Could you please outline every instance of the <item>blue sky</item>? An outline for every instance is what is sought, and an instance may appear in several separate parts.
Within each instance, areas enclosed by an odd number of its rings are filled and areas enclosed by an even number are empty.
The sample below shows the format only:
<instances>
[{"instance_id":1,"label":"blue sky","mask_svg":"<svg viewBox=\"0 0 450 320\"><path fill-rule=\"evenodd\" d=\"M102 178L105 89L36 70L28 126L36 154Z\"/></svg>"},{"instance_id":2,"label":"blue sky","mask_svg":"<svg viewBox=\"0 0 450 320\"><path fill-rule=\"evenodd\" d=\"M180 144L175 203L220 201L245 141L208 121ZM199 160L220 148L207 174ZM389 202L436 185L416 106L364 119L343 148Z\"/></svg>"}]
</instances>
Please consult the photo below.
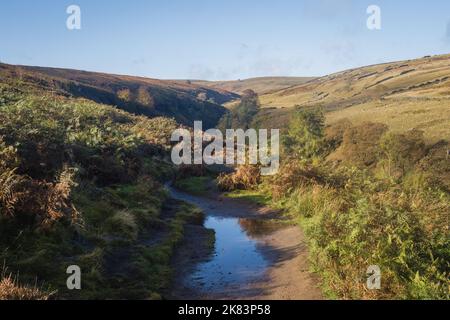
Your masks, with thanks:
<instances>
[{"instance_id":1,"label":"blue sky","mask_svg":"<svg viewBox=\"0 0 450 320\"><path fill-rule=\"evenodd\" d=\"M0 61L8 63L60 67L170 79L182 79L189 78L215 80L241 79L258 76L318 76L359 66L450 52L450 0L273 0L85 0L17 0L0 3ZM81 7L82 30L69 31L66 27L66 8L73 3ZM381 7L382 30L371 31L366 28L367 15L366 10L371 3Z\"/></svg>"}]
</instances>

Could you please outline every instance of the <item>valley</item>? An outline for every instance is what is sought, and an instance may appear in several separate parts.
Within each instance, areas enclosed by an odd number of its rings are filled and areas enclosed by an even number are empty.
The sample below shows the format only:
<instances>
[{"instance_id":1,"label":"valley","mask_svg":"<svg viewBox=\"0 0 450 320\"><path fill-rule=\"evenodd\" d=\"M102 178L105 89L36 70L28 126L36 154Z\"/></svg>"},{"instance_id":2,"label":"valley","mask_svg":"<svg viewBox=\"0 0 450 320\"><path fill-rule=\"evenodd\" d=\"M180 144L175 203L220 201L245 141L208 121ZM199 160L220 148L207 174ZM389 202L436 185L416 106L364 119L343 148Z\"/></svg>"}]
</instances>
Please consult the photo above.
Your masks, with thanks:
<instances>
[{"instance_id":1,"label":"valley","mask_svg":"<svg viewBox=\"0 0 450 320\"><path fill-rule=\"evenodd\" d=\"M0 64L0 259L6 263L0 280L0 299L187 299L409 299L448 298L448 227L450 204L450 166L448 155L450 136L450 55L443 55L352 69L320 78L267 77L231 82L216 82L196 80L161 80L74 70ZM194 121L202 121L205 128L234 129L238 128L281 129L281 165L279 174L265 177L260 174L260 166L248 163L231 167L200 165L174 165L170 155L174 145L170 135L177 129L194 130ZM367 266L380 265L386 280L382 290L370 291L365 286ZM66 270L68 263L80 266L83 276L83 291L66 289Z\"/></svg>"}]
</instances>

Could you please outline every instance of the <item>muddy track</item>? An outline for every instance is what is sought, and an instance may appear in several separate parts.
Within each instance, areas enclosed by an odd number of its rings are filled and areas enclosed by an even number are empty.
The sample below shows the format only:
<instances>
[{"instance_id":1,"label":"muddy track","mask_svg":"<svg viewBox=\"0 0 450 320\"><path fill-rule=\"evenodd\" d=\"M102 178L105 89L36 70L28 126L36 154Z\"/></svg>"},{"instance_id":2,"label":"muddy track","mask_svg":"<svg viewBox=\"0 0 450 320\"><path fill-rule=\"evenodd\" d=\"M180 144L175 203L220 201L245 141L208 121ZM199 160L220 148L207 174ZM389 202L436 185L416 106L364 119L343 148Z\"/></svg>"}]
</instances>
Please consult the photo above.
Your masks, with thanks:
<instances>
[{"instance_id":1,"label":"muddy track","mask_svg":"<svg viewBox=\"0 0 450 320\"><path fill-rule=\"evenodd\" d=\"M216 230L216 249L205 246L205 234L197 230L187 230L185 245L180 247L173 261L177 274L173 286L168 294L170 299L222 299L239 300L243 299L256 300L266 299L271 300L315 300L323 298L317 277L309 272L308 252L303 233L298 226L288 225L286 221L279 221L279 213L238 200L229 199L213 193L207 197L194 196L169 188L173 198L191 203L201 208L208 218L205 226Z\"/></svg>"}]
</instances>

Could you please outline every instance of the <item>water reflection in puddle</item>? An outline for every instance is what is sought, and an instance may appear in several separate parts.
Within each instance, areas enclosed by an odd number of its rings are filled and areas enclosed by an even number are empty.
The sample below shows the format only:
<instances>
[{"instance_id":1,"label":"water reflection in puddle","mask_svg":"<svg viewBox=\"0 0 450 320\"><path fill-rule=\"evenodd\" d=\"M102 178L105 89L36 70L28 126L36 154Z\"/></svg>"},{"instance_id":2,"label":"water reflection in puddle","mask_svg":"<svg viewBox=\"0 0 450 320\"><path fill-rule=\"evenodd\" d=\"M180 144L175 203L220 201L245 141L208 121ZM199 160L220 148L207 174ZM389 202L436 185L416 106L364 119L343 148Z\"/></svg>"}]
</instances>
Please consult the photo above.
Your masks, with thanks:
<instances>
[{"instance_id":1,"label":"water reflection in puddle","mask_svg":"<svg viewBox=\"0 0 450 320\"><path fill-rule=\"evenodd\" d=\"M208 228L214 229L216 233L216 242L215 253L213 257L210 261L200 264L192 275L187 280L186 285L199 288L203 291L207 292L212 291L219 291L223 288L242 283L249 283L262 278L269 264L257 248L257 241L250 238L242 228L240 222L249 222L242 219L209 217L204 225Z\"/></svg>"}]
</instances>

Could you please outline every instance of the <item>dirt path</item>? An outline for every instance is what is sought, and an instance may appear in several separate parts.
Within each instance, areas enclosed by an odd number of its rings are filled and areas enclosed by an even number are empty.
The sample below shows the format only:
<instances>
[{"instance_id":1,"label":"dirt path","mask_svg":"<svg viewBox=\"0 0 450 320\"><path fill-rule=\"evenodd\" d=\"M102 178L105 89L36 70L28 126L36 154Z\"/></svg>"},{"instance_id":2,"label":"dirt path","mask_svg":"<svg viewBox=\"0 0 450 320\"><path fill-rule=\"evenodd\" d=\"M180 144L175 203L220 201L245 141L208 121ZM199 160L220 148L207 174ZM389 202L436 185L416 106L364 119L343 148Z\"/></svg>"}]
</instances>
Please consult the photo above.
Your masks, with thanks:
<instances>
[{"instance_id":1,"label":"dirt path","mask_svg":"<svg viewBox=\"0 0 450 320\"><path fill-rule=\"evenodd\" d=\"M252 284L253 287L258 289L257 294L250 299L277 300L319 300L323 298L321 291L318 287L319 283L317 277L309 272L308 259L308 251L304 240L304 236L299 227L292 227L284 228L264 237L260 241L262 242L263 250L273 263L268 269L267 274L268 281Z\"/></svg>"},{"instance_id":2,"label":"dirt path","mask_svg":"<svg viewBox=\"0 0 450 320\"><path fill-rule=\"evenodd\" d=\"M174 259L177 270L185 270L177 275L174 285L169 296L174 299L222 299L239 300L243 299L256 300L313 300L322 299L322 295L317 278L308 271L308 252L303 233L298 226L290 226L273 222L274 218L280 216L276 212L247 203L242 201L220 197L213 195L207 198L194 196L176 190L170 189L174 198L192 203L200 207L209 218L218 219L215 225L218 241L230 240L220 234L221 225L230 220L239 222L235 225L241 230L255 248L253 253L261 256L265 263L264 272L257 276L241 277L229 282L225 274L225 280L221 278L222 273L209 274L216 271L205 268L205 275L198 271L198 267L208 261L213 265L214 261L222 253L217 251L221 248L220 243L216 243L216 253L205 250L205 246L201 244L203 237L197 233L188 231L186 245L180 248ZM231 268L230 276L239 265L239 258L233 263L238 263L237 267ZM253 272L250 266L245 272ZM255 275L259 269L256 263ZM192 276L197 269L196 277ZM208 283L214 281L209 288ZM230 255L234 252L225 252ZM242 263L248 263L242 259ZM178 267L183 264L183 268Z\"/></svg>"}]
</instances>

